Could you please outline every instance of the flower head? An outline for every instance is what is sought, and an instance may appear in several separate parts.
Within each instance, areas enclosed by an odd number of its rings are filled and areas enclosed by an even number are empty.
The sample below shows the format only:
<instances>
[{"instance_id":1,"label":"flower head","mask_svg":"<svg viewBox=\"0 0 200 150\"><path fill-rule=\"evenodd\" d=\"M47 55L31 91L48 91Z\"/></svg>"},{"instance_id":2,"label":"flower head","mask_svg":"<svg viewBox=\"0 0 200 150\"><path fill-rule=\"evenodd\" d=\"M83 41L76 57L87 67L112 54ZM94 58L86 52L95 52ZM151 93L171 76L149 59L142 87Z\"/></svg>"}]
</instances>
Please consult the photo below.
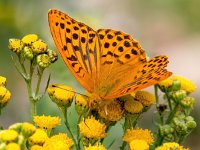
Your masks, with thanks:
<instances>
[{"instance_id":1,"label":"flower head","mask_svg":"<svg viewBox=\"0 0 200 150\"><path fill-rule=\"evenodd\" d=\"M31 48L27 46L26 45L23 49L22 53L24 57L25 58L31 60L32 60L34 56Z\"/></svg>"},{"instance_id":2,"label":"flower head","mask_svg":"<svg viewBox=\"0 0 200 150\"><path fill-rule=\"evenodd\" d=\"M143 107L142 103L133 99L127 99L125 102L124 107L127 112L133 114L137 113L141 113L143 109Z\"/></svg>"},{"instance_id":3,"label":"flower head","mask_svg":"<svg viewBox=\"0 0 200 150\"><path fill-rule=\"evenodd\" d=\"M0 76L0 86L5 86L6 84L6 78L2 76Z\"/></svg>"},{"instance_id":4,"label":"flower head","mask_svg":"<svg viewBox=\"0 0 200 150\"><path fill-rule=\"evenodd\" d=\"M52 64L53 63L58 60L58 56L55 51L49 49L47 50L47 54L50 58Z\"/></svg>"},{"instance_id":5,"label":"flower head","mask_svg":"<svg viewBox=\"0 0 200 150\"><path fill-rule=\"evenodd\" d=\"M44 143L48 138L47 134L44 130L40 129L36 129L36 131L33 135L28 138L28 142L29 141L31 145L43 145Z\"/></svg>"},{"instance_id":6,"label":"flower head","mask_svg":"<svg viewBox=\"0 0 200 150\"><path fill-rule=\"evenodd\" d=\"M56 103L57 105L61 106L65 106L69 104L71 104L72 101L75 94L73 89L70 87L64 85L58 84L54 84L56 85L49 86L48 89L48 93L52 101Z\"/></svg>"},{"instance_id":7,"label":"flower head","mask_svg":"<svg viewBox=\"0 0 200 150\"><path fill-rule=\"evenodd\" d=\"M137 91L135 95L135 99L143 104L143 105L148 107L154 104L155 102L155 96L152 94L146 91Z\"/></svg>"},{"instance_id":8,"label":"flower head","mask_svg":"<svg viewBox=\"0 0 200 150\"><path fill-rule=\"evenodd\" d=\"M84 147L84 150L106 150L106 149L102 144L98 143L94 145L93 146L91 145L87 146L89 147Z\"/></svg>"},{"instance_id":9,"label":"flower head","mask_svg":"<svg viewBox=\"0 0 200 150\"><path fill-rule=\"evenodd\" d=\"M172 76L172 80L175 81L176 80L180 81L181 86L181 90L185 90L187 93L191 93L195 91L196 88L194 83L191 81L183 77L179 76Z\"/></svg>"},{"instance_id":10,"label":"flower head","mask_svg":"<svg viewBox=\"0 0 200 150\"><path fill-rule=\"evenodd\" d=\"M52 137L46 140L43 146L44 149L47 150L69 150L73 144L73 142L66 134L62 133L60 133L60 134L52 136Z\"/></svg>"},{"instance_id":11,"label":"flower head","mask_svg":"<svg viewBox=\"0 0 200 150\"><path fill-rule=\"evenodd\" d=\"M60 124L61 120L61 118L57 117L46 116L42 115L44 116L34 116L33 120L38 127L45 129L50 129L54 128Z\"/></svg>"},{"instance_id":12,"label":"flower head","mask_svg":"<svg viewBox=\"0 0 200 150\"><path fill-rule=\"evenodd\" d=\"M23 44L21 40L19 39L9 39L9 43L8 48L12 51L16 53L20 53L21 49L22 51L23 45Z\"/></svg>"},{"instance_id":13,"label":"flower head","mask_svg":"<svg viewBox=\"0 0 200 150\"><path fill-rule=\"evenodd\" d=\"M21 150L20 145L16 143L10 143L6 146L6 150Z\"/></svg>"},{"instance_id":14,"label":"flower head","mask_svg":"<svg viewBox=\"0 0 200 150\"><path fill-rule=\"evenodd\" d=\"M47 44L44 42L40 40L33 42L32 45L32 49L34 53L38 54L45 53L47 50Z\"/></svg>"},{"instance_id":15,"label":"flower head","mask_svg":"<svg viewBox=\"0 0 200 150\"><path fill-rule=\"evenodd\" d=\"M129 145L130 145L130 150L149 150L149 147L148 143L144 140L132 140Z\"/></svg>"},{"instance_id":16,"label":"flower head","mask_svg":"<svg viewBox=\"0 0 200 150\"><path fill-rule=\"evenodd\" d=\"M23 124L22 122L21 131L25 137L29 137L30 136L36 131L36 127L32 124L27 122L24 122Z\"/></svg>"},{"instance_id":17,"label":"flower head","mask_svg":"<svg viewBox=\"0 0 200 150\"><path fill-rule=\"evenodd\" d=\"M0 104L2 104L2 105L7 103L11 96L11 95L10 91L5 88L6 87L0 86Z\"/></svg>"},{"instance_id":18,"label":"flower head","mask_svg":"<svg viewBox=\"0 0 200 150\"><path fill-rule=\"evenodd\" d=\"M112 122L119 121L123 116L123 110L120 104L121 103L115 102L117 101L113 101L108 104L100 105L98 108L98 112L101 117L108 121L114 121Z\"/></svg>"},{"instance_id":19,"label":"flower head","mask_svg":"<svg viewBox=\"0 0 200 150\"><path fill-rule=\"evenodd\" d=\"M87 138L100 139L104 138L106 135L105 131L106 127L105 124L101 123L92 116L87 118L86 119L79 123L79 126L80 132L83 136Z\"/></svg>"},{"instance_id":20,"label":"flower head","mask_svg":"<svg viewBox=\"0 0 200 150\"><path fill-rule=\"evenodd\" d=\"M88 97L80 94L77 94L75 98L75 108L78 114L80 114L80 115L84 113L88 110Z\"/></svg>"},{"instance_id":21,"label":"flower head","mask_svg":"<svg viewBox=\"0 0 200 150\"><path fill-rule=\"evenodd\" d=\"M18 133L14 130L7 129L9 130L4 130L0 132L0 140L7 142L11 142L16 141L18 137Z\"/></svg>"},{"instance_id":22,"label":"flower head","mask_svg":"<svg viewBox=\"0 0 200 150\"><path fill-rule=\"evenodd\" d=\"M167 142L169 143L164 143L163 145L156 148L155 150L190 150L188 148L184 148L184 147L179 145L178 143L172 142Z\"/></svg>"},{"instance_id":23,"label":"flower head","mask_svg":"<svg viewBox=\"0 0 200 150\"><path fill-rule=\"evenodd\" d=\"M27 35L22 38L22 42L26 45L29 45L38 40L38 36L35 34L29 34Z\"/></svg>"},{"instance_id":24,"label":"flower head","mask_svg":"<svg viewBox=\"0 0 200 150\"><path fill-rule=\"evenodd\" d=\"M46 54L41 54L37 56L37 63L39 67L43 68L47 68L51 63L50 57Z\"/></svg>"},{"instance_id":25,"label":"flower head","mask_svg":"<svg viewBox=\"0 0 200 150\"><path fill-rule=\"evenodd\" d=\"M133 140L142 140L146 141L149 145L153 143L154 140L152 134L150 130L144 129L146 130L140 129L127 129L127 130L123 138L123 140L129 143Z\"/></svg>"},{"instance_id":26,"label":"flower head","mask_svg":"<svg viewBox=\"0 0 200 150\"><path fill-rule=\"evenodd\" d=\"M166 91L164 90L171 88L173 85L173 80L170 78L166 78L168 79L163 80L160 82L158 84L162 90L162 91Z\"/></svg>"}]
</instances>

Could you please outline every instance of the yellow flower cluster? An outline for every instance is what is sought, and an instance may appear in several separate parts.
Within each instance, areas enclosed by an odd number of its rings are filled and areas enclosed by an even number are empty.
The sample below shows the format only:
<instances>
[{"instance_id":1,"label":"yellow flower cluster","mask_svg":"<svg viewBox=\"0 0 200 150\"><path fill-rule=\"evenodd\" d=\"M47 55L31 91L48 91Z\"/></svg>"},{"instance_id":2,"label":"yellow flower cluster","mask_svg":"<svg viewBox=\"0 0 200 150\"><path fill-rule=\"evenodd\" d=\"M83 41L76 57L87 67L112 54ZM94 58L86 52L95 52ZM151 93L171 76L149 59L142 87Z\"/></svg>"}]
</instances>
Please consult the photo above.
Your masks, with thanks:
<instances>
[{"instance_id":1,"label":"yellow flower cluster","mask_svg":"<svg viewBox=\"0 0 200 150\"><path fill-rule=\"evenodd\" d=\"M5 87L6 85L6 78L2 76L0 76L0 111L1 113L1 109L6 106L6 105L10 99L11 95L10 91Z\"/></svg>"},{"instance_id":2,"label":"yellow flower cluster","mask_svg":"<svg viewBox=\"0 0 200 150\"><path fill-rule=\"evenodd\" d=\"M58 58L57 54L52 50L48 49L48 47L46 43L40 39L39 39L38 35L34 34L29 34L25 36L20 40L21 39L9 39L9 44L8 46L10 50L14 52L18 55L20 59L26 59L31 60L37 62L38 66L43 69L48 67L50 64L55 62Z\"/></svg>"},{"instance_id":3,"label":"yellow flower cluster","mask_svg":"<svg viewBox=\"0 0 200 150\"><path fill-rule=\"evenodd\" d=\"M144 140L132 140L129 145L130 145L130 150L149 150L149 144Z\"/></svg>"},{"instance_id":4,"label":"yellow flower cluster","mask_svg":"<svg viewBox=\"0 0 200 150\"><path fill-rule=\"evenodd\" d=\"M106 150L106 149L102 144L98 143L94 145L93 146L91 145L90 144L87 148L85 145L84 150Z\"/></svg>"},{"instance_id":5,"label":"yellow flower cluster","mask_svg":"<svg viewBox=\"0 0 200 150\"><path fill-rule=\"evenodd\" d=\"M173 142L168 142L170 143L165 143L161 146L158 147L154 150L190 150L187 148L183 148L185 147L181 146L177 143Z\"/></svg>"},{"instance_id":6,"label":"yellow flower cluster","mask_svg":"<svg viewBox=\"0 0 200 150\"><path fill-rule=\"evenodd\" d=\"M171 77L164 80L158 83L160 84L158 84L161 88L161 89L165 91L166 89L170 89L174 86L177 86L176 83L177 80L180 85L180 90L183 90L187 92L187 93L191 93L194 92L196 88L194 83L191 81L181 76L180 76L175 75Z\"/></svg>"}]
</instances>

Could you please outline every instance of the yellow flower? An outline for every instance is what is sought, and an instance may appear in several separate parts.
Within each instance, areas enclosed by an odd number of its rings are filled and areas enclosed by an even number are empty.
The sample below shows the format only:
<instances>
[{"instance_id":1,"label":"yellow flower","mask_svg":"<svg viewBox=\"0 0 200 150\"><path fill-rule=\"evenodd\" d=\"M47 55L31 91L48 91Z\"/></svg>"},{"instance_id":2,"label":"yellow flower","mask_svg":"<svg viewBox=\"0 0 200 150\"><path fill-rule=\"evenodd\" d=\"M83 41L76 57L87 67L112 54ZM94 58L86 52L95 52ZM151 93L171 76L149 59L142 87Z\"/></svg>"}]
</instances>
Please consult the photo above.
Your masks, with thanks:
<instances>
[{"instance_id":1,"label":"yellow flower","mask_svg":"<svg viewBox=\"0 0 200 150\"><path fill-rule=\"evenodd\" d=\"M16 143L10 143L6 146L6 150L20 150L21 148L19 147L21 146Z\"/></svg>"},{"instance_id":2,"label":"yellow flower","mask_svg":"<svg viewBox=\"0 0 200 150\"><path fill-rule=\"evenodd\" d=\"M135 99L142 103L143 105L148 107L154 104L155 102L155 96L152 94L146 91L137 91L135 95Z\"/></svg>"},{"instance_id":3,"label":"yellow flower","mask_svg":"<svg viewBox=\"0 0 200 150\"><path fill-rule=\"evenodd\" d=\"M6 78L2 76L0 76L0 86L5 86L6 84Z\"/></svg>"},{"instance_id":4,"label":"yellow flower","mask_svg":"<svg viewBox=\"0 0 200 150\"><path fill-rule=\"evenodd\" d=\"M51 63L50 57L46 54L41 54L37 56L36 60L39 67L43 68L47 68Z\"/></svg>"},{"instance_id":5,"label":"yellow flower","mask_svg":"<svg viewBox=\"0 0 200 150\"><path fill-rule=\"evenodd\" d=\"M62 118L56 117L46 116L42 115L44 116L34 116L33 120L38 127L45 129L50 129L54 128L59 125L60 125L61 119Z\"/></svg>"},{"instance_id":6,"label":"yellow flower","mask_svg":"<svg viewBox=\"0 0 200 150\"><path fill-rule=\"evenodd\" d=\"M77 94L75 99L75 103L78 105L82 107L88 107L88 97L84 96L80 94Z\"/></svg>"},{"instance_id":7,"label":"yellow flower","mask_svg":"<svg viewBox=\"0 0 200 150\"><path fill-rule=\"evenodd\" d=\"M60 133L57 135L55 135L50 138L46 140L43 146L44 150L69 150L73 144L73 141L64 133Z\"/></svg>"},{"instance_id":8,"label":"yellow flower","mask_svg":"<svg viewBox=\"0 0 200 150\"><path fill-rule=\"evenodd\" d=\"M32 145L34 146L31 146L30 150L44 150L42 146L36 145Z\"/></svg>"},{"instance_id":9,"label":"yellow flower","mask_svg":"<svg viewBox=\"0 0 200 150\"><path fill-rule=\"evenodd\" d=\"M35 34L29 34L27 35L22 38L22 42L26 45L29 45L38 40L38 36Z\"/></svg>"},{"instance_id":10,"label":"yellow flower","mask_svg":"<svg viewBox=\"0 0 200 150\"><path fill-rule=\"evenodd\" d=\"M38 54L45 53L47 50L47 44L44 42L40 40L33 42L32 45L32 49L34 53Z\"/></svg>"},{"instance_id":11,"label":"yellow flower","mask_svg":"<svg viewBox=\"0 0 200 150\"><path fill-rule=\"evenodd\" d=\"M52 85L48 87L48 93L52 101L59 105L60 106L64 106L70 104L71 104L72 101L75 94L73 89L70 87L64 85L58 84L54 84L56 85Z\"/></svg>"},{"instance_id":12,"label":"yellow flower","mask_svg":"<svg viewBox=\"0 0 200 150\"><path fill-rule=\"evenodd\" d=\"M106 150L106 149L102 144L98 143L92 146L90 144L88 147L84 147L84 150Z\"/></svg>"},{"instance_id":13,"label":"yellow flower","mask_svg":"<svg viewBox=\"0 0 200 150\"><path fill-rule=\"evenodd\" d=\"M187 93L191 93L195 91L196 89L195 84L191 81L183 77L179 76L172 76L172 80L175 81L176 80L180 81L181 86L181 90L185 90Z\"/></svg>"},{"instance_id":14,"label":"yellow flower","mask_svg":"<svg viewBox=\"0 0 200 150\"><path fill-rule=\"evenodd\" d=\"M23 44L21 40L17 39L9 39L9 43L8 48L12 51L18 53L22 50L23 46Z\"/></svg>"},{"instance_id":15,"label":"yellow flower","mask_svg":"<svg viewBox=\"0 0 200 150\"><path fill-rule=\"evenodd\" d=\"M118 102L114 101L113 101L108 104L100 105L98 108L98 112L101 117L108 121L119 121L123 116L123 110L121 106Z\"/></svg>"},{"instance_id":16,"label":"yellow flower","mask_svg":"<svg viewBox=\"0 0 200 150\"><path fill-rule=\"evenodd\" d=\"M168 79L163 80L157 84L163 89L166 89L171 88L173 84L173 80L170 78L166 78Z\"/></svg>"},{"instance_id":17,"label":"yellow flower","mask_svg":"<svg viewBox=\"0 0 200 150\"><path fill-rule=\"evenodd\" d=\"M31 145L43 145L44 143L48 138L47 134L44 130L40 129L36 129L36 131L33 135L28 138L28 142L29 141Z\"/></svg>"},{"instance_id":18,"label":"yellow flower","mask_svg":"<svg viewBox=\"0 0 200 150\"><path fill-rule=\"evenodd\" d=\"M184 147L179 145L178 143L172 142L167 142L169 143L164 143L163 145L156 148L155 150L190 150L188 148L184 148Z\"/></svg>"},{"instance_id":19,"label":"yellow flower","mask_svg":"<svg viewBox=\"0 0 200 150\"><path fill-rule=\"evenodd\" d=\"M129 99L125 100L125 102L124 107L127 112L133 114L137 113L141 113L143 109L143 104L142 106L141 102L133 100L134 99Z\"/></svg>"},{"instance_id":20,"label":"yellow flower","mask_svg":"<svg viewBox=\"0 0 200 150\"><path fill-rule=\"evenodd\" d=\"M132 140L130 143L130 150L149 150L149 146L147 142L144 140Z\"/></svg>"},{"instance_id":21,"label":"yellow flower","mask_svg":"<svg viewBox=\"0 0 200 150\"><path fill-rule=\"evenodd\" d=\"M142 140L146 141L149 145L153 143L154 140L152 134L150 130L146 129L145 130L141 129L127 129L127 130L123 138L123 140L129 143L133 140Z\"/></svg>"},{"instance_id":22,"label":"yellow flower","mask_svg":"<svg viewBox=\"0 0 200 150\"><path fill-rule=\"evenodd\" d=\"M4 104L7 103L11 96L11 95L10 91L5 88L6 87L0 86L0 104Z\"/></svg>"},{"instance_id":23,"label":"yellow flower","mask_svg":"<svg viewBox=\"0 0 200 150\"><path fill-rule=\"evenodd\" d=\"M106 127L105 124L101 123L92 116L90 117L89 117L81 122L79 124L80 133L85 137L89 138L98 139L104 138L106 135L105 131Z\"/></svg>"},{"instance_id":24,"label":"yellow flower","mask_svg":"<svg viewBox=\"0 0 200 150\"><path fill-rule=\"evenodd\" d=\"M18 133L14 130L7 129L9 130L4 130L0 132L0 140L7 142L9 142L16 141L18 137Z\"/></svg>"},{"instance_id":25,"label":"yellow flower","mask_svg":"<svg viewBox=\"0 0 200 150\"><path fill-rule=\"evenodd\" d=\"M36 131L36 127L32 124L27 122L23 122L25 123L22 123L21 131L25 137L29 137L30 136Z\"/></svg>"},{"instance_id":26,"label":"yellow flower","mask_svg":"<svg viewBox=\"0 0 200 150\"><path fill-rule=\"evenodd\" d=\"M51 63L53 63L58 60L58 56L56 52L52 50L48 49L47 52L48 56L50 57Z\"/></svg>"}]
</instances>

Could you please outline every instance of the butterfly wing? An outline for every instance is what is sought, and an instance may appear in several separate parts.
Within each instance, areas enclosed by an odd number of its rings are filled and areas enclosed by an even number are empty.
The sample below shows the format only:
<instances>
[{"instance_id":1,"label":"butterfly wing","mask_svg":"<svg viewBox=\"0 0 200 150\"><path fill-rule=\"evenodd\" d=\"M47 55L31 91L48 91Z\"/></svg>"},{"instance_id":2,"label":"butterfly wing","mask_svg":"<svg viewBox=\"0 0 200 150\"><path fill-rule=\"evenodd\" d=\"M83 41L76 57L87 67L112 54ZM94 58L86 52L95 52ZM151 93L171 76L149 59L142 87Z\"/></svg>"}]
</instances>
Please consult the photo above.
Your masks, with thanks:
<instances>
[{"instance_id":1,"label":"butterfly wing","mask_svg":"<svg viewBox=\"0 0 200 150\"><path fill-rule=\"evenodd\" d=\"M50 10L48 14L48 17L50 29L57 48L63 59L65 63L73 74L75 78L79 81L80 84L90 92L93 92L94 87L96 79L98 76L100 64L99 57L99 51L100 53L98 37L95 31L86 25L75 20L60 11L56 10Z\"/></svg>"}]
</instances>

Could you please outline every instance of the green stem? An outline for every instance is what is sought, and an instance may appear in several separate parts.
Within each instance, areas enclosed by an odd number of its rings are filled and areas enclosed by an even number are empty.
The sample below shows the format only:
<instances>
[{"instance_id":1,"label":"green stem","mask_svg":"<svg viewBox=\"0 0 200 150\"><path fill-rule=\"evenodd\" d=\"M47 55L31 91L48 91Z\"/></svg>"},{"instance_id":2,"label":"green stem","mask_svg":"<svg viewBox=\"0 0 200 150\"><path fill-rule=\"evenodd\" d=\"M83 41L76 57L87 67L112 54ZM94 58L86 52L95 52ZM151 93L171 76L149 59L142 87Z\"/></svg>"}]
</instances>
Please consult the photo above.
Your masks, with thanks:
<instances>
[{"instance_id":1,"label":"green stem","mask_svg":"<svg viewBox=\"0 0 200 150\"><path fill-rule=\"evenodd\" d=\"M126 147L127 144L124 140L123 143L121 147L120 146L120 150L124 150Z\"/></svg>"},{"instance_id":2,"label":"green stem","mask_svg":"<svg viewBox=\"0 0 200 150\"><path fill-rule=\"evenodd\" d=\"M70 129L70 128L67 115L67 107L63 107L61 108L64 116L64 122L68 132L70 136L74 142L74 144L76 148L76 150L80 150L80 149L75 138L74 137L71 130Z\"/></svg>"},{"instance_id":3,"label":"green stem","mask_svg":"<svg viewBox=\"0 0 200 150\"><path fill-rule=\"evenodd\" d=\"M170 110L171 112L172 110L172 106L169 94L168 92L164 93L166 94L167 99Z\"/></svg>"},{"instance_id":4,"label":"green stem","mask_svg":"<svg viewBox=\"0 0 200 150\"><path fill-rule=\"evenodd\" d=\"M155 93L156 104L158 105L159 101L158 90L158 85L154 85L154 89Z\"/></svg>"},{"instance_id":5,"label":"green stem","mask_svg":"<svg viewBox=\"0 0 200 150\"><path fill-rule=\"evenodd\" d=\"M166 122L166 124L169 124L172 120L177 110L178 106L178 104L175 104L174 108L171 112Z\"/></svg>"},{"instance_id":6,"label":"green stem","mask_svg":"<svg viewBox=\"0 0 200 150\"><path fill-rule=\"evenodd\" d=\"M38 69L38 79L36 89L35 96L37 97L40 87L40 85L43 73L44 69Z\"/></svg>"}]
</instances>

